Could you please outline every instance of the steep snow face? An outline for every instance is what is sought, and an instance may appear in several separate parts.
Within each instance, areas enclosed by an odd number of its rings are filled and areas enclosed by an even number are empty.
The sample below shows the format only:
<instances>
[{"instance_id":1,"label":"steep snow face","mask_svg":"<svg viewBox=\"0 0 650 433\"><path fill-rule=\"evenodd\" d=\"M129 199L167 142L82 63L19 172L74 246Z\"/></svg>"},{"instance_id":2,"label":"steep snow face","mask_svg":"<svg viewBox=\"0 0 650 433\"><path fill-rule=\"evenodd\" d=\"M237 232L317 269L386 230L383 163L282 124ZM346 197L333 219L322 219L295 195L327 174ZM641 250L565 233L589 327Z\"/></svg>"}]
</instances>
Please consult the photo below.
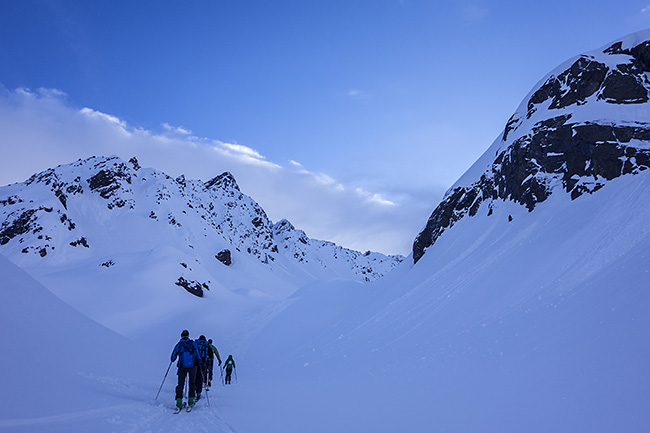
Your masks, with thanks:
<instances>
[{"instance_id":1,"label":"steep snow face","mask_svg":"<svg viewBox=\"0 0 650 433\"><path fill-rule=\"evenodd\" d=\"M0 188L0 252L33 275L63 299L111 328L123 332L144 326L137 319L145 309L159 309L161 317L189 308L193 301L187 299L188 293L200 298L213 297L223 300L244 293L257 293L259 299L284 298L302 285L318 279L348 278L366 282L379 278L401 262L402 257L352 251L327 242L310 239L286 220L274 225L260 206L251 198L242 193L232 175L225 173L207 182L187 180L182 176L175 179L155 170L142 168L135 159L126 162L116 157L104 158L95 157L51 169L33 176L27 181ZM159 305L171 290L179 298L165 305Z\"/></svg>"},{"instance_id":2,"label":"steep snow face","mask_svg":"<svg viewBox=\"0 0 650 433\"><path fill-rule=\"evenodd\" d=\"M574 58L559 67L542 80L524 100L507 124L503 134L459 181L448 191L440 205L434 210L422 232L416 237L413 247L413 258L416 263L428 248L450 227L463 217L476 215L482 203L488 201L487 211L489 216L499 201L510 200L532 210L547 199L554 190L564 190L573 200L583 194L596 192L607 182L620 176L637 174L650 166L650 105L648 94L650 90L650 30L627 36L600 49Z\"/></svg>"}]
</instances>

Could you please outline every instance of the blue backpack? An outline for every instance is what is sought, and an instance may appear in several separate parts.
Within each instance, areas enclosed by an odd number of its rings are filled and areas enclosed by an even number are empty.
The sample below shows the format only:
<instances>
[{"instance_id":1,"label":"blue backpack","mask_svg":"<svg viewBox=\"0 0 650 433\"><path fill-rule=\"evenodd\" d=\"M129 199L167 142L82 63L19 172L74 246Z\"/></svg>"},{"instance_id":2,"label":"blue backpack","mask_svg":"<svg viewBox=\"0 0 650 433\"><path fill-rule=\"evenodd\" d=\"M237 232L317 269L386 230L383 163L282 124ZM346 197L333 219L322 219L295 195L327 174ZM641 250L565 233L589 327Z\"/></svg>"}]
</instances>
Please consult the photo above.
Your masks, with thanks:
<instances>
[{"instance_id":1,"label":"blue backpack","mask_svg":"<svg viewBox=\"0 0 650 433\"><path fill-rule=\"evenodd\" d=\"M195 364L195 359L197 355L195 342L191 340L182 340L178 342L176 355L177 354L179 358L179 365L184 368L192 368Z\"/></svg>"},{"instance_id":2,"label":"blue backpack","mask_svg":"<svg viewBox=\"0 0 650 433\"><path fill-rule=\"evenodd\" d=\"M206 341L200 339L196 341L196 345L200 359L203 361L206 361L208 356L208 346Z\"/></svg>"}]
</instances>

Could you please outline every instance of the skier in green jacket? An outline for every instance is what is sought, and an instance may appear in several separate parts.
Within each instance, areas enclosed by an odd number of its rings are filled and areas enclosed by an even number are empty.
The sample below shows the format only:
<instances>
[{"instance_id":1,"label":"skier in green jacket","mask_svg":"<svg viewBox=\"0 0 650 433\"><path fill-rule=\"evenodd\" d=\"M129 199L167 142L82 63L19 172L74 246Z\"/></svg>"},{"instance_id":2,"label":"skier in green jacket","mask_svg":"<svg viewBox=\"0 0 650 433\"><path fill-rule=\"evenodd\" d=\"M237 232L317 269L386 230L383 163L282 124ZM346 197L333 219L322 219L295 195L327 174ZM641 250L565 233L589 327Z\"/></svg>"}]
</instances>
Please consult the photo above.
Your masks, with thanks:
<instances>
[{"instance_id":1,"label":"skier in green jacket","mask_svg":"<svg viewBox=\"0 0 650 433\"><path fill-rule=\"evenodd\" d=\"M218 361L218 365L221 366L221 359L218 351L216 347L212 343L212 339L208 339L208 350L207 369L208 377L207 386L210 387L213 376L214 360L215 355Z\"/></svg>"}]
</instances>

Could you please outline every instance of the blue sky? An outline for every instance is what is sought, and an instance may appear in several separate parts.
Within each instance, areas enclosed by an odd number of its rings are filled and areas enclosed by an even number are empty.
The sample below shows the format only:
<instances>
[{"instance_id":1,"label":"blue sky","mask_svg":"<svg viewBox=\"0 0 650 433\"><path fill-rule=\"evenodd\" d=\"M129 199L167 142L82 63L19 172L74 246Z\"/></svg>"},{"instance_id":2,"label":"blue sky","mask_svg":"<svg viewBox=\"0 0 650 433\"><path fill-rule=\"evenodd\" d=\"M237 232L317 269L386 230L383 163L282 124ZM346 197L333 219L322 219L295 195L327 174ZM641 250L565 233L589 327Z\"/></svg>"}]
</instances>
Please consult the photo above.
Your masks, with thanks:
<instances>
[{"instance_id":1,"label":"blue sky","mask_svg":"<svg viewBox=\"0 0 650 433\"><path fill-rule=\"evenodd\" d=\"M2 0L0 8L0 144L6 159L0 166L0 184L21 181L36 171L100 153L115 153L124 157L137 156L143 165L204 180L223 171L232 171L244 191L260 203L274 221L286 217L312 237L330 240L355 249L409 254L412 241L445 191L487 149L526 94L548 72L572 56L597 48L626 34L650 27L650 1L559 1L531 2L379 0L375 1L216 1L56 1ZM155 149L162 138L173 140L174 148ZM220 145L219 158L205 150Z\"/></svg>"}]
</instances>

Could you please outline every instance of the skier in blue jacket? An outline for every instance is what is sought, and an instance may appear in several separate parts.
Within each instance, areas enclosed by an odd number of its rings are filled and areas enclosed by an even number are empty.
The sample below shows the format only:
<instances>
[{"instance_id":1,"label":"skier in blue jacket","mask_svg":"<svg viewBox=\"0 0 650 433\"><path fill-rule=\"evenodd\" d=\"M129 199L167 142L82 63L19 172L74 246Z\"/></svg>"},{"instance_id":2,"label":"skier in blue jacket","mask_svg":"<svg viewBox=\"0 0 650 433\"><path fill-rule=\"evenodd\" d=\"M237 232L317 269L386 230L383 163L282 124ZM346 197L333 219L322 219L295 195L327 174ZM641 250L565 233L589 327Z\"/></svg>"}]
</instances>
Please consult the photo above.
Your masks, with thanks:
<instances>
[{"instance_id":1,"label":"skier in blue jacket","mask_svg":"<svg viewBox=\"0 0 650 433\"><path fill-rule=\"evenodd\" d=\"M176 406L182 408L183 391L185 383L185 378L189 375L189 394L188 403L191 407L194 403L196 388L195 382L197 373L197 369L200 362L200 358L198 352L195 342L189 339L189 330L183 330L181 334L181 339L176 345L171 356L171 362L174 362L178 356L178 384L175 390Z\"/></svg>"},{"instance_id":2,"label":"skier in blue jacket","mask_svg":"<svg viewBox=\"0 0 650 433\"><path fill-rule=\"evenodd\" d=\"M197 368L196 381L196 401L200 400L202 390L207 378L207 368L208 346L205 335L201 335L195 342L198 352L200 361Z\"/></svg>"}]
</instances>

